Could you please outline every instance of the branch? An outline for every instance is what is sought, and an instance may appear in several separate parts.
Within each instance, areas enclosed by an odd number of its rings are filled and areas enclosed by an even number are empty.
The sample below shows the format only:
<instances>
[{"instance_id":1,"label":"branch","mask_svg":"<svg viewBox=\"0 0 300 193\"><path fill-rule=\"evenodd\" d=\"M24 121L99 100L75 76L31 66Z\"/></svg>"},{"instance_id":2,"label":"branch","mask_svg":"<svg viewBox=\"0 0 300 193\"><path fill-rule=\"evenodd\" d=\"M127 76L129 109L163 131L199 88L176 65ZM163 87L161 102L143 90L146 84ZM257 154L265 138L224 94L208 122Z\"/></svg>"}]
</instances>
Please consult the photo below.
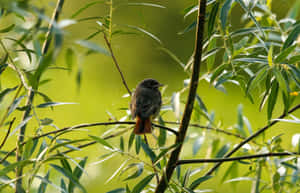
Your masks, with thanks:
<instances>
[{"instance_id":1,"label":"branch","mask_svg":"<svg viewBox=\"0 0 300 193\"><path fill-rule=\"evenodd\" d=\"M47 136L64 132L78 129L82 128L99 126L116 125L133 125L136 123L133 121L127 121L121 122L118 121L114 122L106 122L90 123L86 123L64 128L57 130L52 131L39 135L33 137L29 140L34 140ZM174 130L167 127L161 125L153 124L156 128L157 127L168 130L176 135L178 135L178 132ZM17 150L17 148L14 148L9 152L0 160L0 164L2 164L11 154ZM104 137L104 139L109 139L120 135L124 133L127 130L119 132L115 134L114 134ZM24 141L18 145L21 147L25 145L28 141L27 139L27 141ZM85 145L88 146L94 144L94 143L89 143ZM64 153L68 153L72 151L67 150L69 151L63 152Z\"/></svg>"},{"instance_id":2,"label":"branch","mask_svg":"<svg viewBox=\"0 0 300 193\"><path fill-rule=\"evenodd\" d=\"M283 152L275 153L269 152L271 153L266 153L250 155L234 157L230 158L223 158L205 159L196 159L184 160L180 160L175 164L178 165L188 164L207 163L221 163L225 162L238 161L246 159L252 159L265 157L269 157L288 156L293 156L300 155L300 153L298 152Z\"/></svg>"},{"instance_id":3,"label":"branch","mask_svg":"<svg viewBox=\"0 0 300 193\"><path fill-rule=\"evenodd\" d=\"M222 133L227 135L236 137L244 140L246 138L240 135L235 133L229 132L225 130L217 128L206 126L193 123L190 124L189 125L189 126L205 129L210 130L214 130L214 131ZM177 125L181 123L175 122L166 121L163 123Z\"/></svg>"},{"instance_id":4,"label":"branch","mask_svg":"<svg viewBox=\"0 0 300 193\"><path fill-rule=\"evenodd\" d=\"M175 144L179 144L177 148L172 152L168 161L164 175L161 178L156 188L155 193L163 193L166 189L176 166L176 163L179 157L189 124L192 112L199 80L200 68L201 64L204 30L205 17L206 5L206 0L199 0L199 5L197 23L196 35L195 42L194 61L192 73L189 88L189 92L187 101L179 129L179 134L176 138Z\"/></svg>"},{"instance_id":5,"label":"branch","mask_svg":"<svg viewBox=\"0 0 300 193\"><path fill-rule=\"evenodd\" d=\"M278 120L273 120L275 121L272 121L267 125L250 136L244 140L236 146L229 152L226 155L225 154L223 158L227 158L229 157L237 151L244 145L256 137L261 134L266 130L275 124L279 122ZM276 119L281 119L300 108L300 104L298 104L286 113L287 112L285 112ZM210 176L222 163L223 162L219 162L206 173L205 176Z\"/></svg>"},{"instance_id":6,"label":"branch","mask_svg":"<svg viewBox=\"0 0 300 193\"><path fill-rule=\"evenodd\" d=\"M107 38L106 34L104 32L103 35L104 33L104 37L107 47L108 47L113 60L116 66L116 67L120 74L122 79L122 82L127 90L127 92L130 94L128 95L132 95L132 94L126 82L123 74L117 61L112 49L111 44Z\"/></svg>"},{"instance_id":7,"label":"branch","mask_svg":"<svg viewBox=\"0 0 300 193\"><path fill-rule=\"evenodd\" d=\"M9 123L9 127L7 132L0 146L0 151L6 142L11 130L13 124L16 118L14 117L12 121Z\"/></svg>"}]
</instances>

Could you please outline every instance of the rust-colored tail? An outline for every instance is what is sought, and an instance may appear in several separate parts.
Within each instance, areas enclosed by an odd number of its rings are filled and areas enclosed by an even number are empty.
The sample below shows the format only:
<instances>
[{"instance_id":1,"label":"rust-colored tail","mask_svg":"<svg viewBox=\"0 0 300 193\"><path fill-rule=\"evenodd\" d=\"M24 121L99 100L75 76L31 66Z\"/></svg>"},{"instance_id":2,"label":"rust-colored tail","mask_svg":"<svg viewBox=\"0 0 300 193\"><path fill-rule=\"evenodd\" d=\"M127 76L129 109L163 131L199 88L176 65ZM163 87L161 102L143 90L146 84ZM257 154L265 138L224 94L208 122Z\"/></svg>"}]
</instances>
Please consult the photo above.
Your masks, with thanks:
<instances>
[{"instance_id":1,"label":"rust-colored tail","mask_svg":"<svg viewBox=\"0 0 300 193\"><path fill-rule=\"evenodd\" d=\"M134 129L134 133L138 135L144 134L147 133L151 133L152 131L152 126L150 118L144 120L142 119L138 116L137 115L136 124Z\"/></svg>"}]
</instances>

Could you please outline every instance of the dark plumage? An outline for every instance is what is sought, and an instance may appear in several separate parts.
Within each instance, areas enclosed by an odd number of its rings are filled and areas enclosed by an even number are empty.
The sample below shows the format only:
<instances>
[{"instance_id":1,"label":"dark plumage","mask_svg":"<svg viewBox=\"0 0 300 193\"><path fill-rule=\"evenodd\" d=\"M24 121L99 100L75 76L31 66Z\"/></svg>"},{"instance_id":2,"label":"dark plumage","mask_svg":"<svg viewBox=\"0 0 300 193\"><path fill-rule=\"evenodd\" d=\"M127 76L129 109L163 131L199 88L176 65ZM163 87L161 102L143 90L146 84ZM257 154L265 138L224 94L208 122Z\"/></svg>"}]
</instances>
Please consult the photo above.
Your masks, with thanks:
<instances>
[{"instance_id":1,"label":"dark plumage","mask_svg":"<svg viewBox=\"0 0 300 193\"><path fill-rule=\"evenodd\" d=\"M161 106L162 101L161 100L161 94L159 90L159 87L163 85L159 83L159 82L153 79L145 79L138 84L134 93L131 100L130 107L131 113L133 118L136 118L136 125L134 131L135 134L138 134L151 133L152 129L152 127L151 120L155 118L159 113Z\"/></svg>"}]
</instances>

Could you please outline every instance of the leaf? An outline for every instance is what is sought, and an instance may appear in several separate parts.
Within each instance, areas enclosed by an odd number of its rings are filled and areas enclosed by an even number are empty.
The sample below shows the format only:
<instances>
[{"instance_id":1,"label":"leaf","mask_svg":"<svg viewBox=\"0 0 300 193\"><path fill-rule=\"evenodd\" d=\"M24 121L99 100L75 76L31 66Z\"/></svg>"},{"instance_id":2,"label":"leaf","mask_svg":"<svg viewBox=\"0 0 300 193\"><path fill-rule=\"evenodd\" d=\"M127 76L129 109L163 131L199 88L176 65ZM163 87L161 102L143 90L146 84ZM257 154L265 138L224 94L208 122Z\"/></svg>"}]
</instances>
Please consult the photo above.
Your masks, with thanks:
<instances>
[{"instance_id":1,"label":"leaf","mask_svg":"<svg viewBox=\"0 0 300 193\"><path fill-rule=\"evenodd\" d=\"M41 125L45 125L43 126L48 125L49 125L53 123L53 120L49 118L43 118L45 119L40 119L41 123Z\"/></svg>"},{"instance_id":2,"label":"leaf","mask_svg":"<svg viewBox=\"0 0 300 193\"><path fill-rule=\"evenodd\" d=\"M136 154L138 155L140 151L141 143L141 136L139 135L135 135L135 146Z\"/></svg>"},{"instance_id":3,"label":"leaf","mask_svg":"<svg viewBox=\"0 0 300 193\"><path fill-rule=\"evenodd\" d=\"M24 160L29 159L31 155L32 155L35 150L36 146L37 148L38 139L34 139L30 138L27 141L26 145L25 143L25 150L23 152L23 158Z\"/></svg>"},{"instance_id":4,"label":"leaf","mask_svg":"<svg viewBox=\"0 0 300 193\"><path fill-rule=\"evenodd\" d=\"M213 69L215 62L216 54L215 54L218 50L219 52L219 49L214 51L217 51L211 55L207 57L207 67L208 71L211 71ZM209 44L207 49L210 50L214 50L215 47L216 49L216 38L213 38Z\"/></svg>"},{"instance_id":5,"label":"leaf","mask_svg":"<svg viewBox=\"0 0 300 193\"><path fill-rule=\"evenodd\" d=\"M271 87L271 92L269 96L268 100L267 115L269 121L272 117L272 113L277 100L278 92L279 88L278 83L277 81L273 81Z\"/></svg>"},{"instance_id":6,"label":"leaf","mask_svg":"<svg viewBox=\"0 0 300 193\"><path fill-rule=\"evenodd\" d=\"M296 40L300 33L300 24L299 24L294 27L294 28L289 34L283 45L282 50L284 50L290 46L291 45L292 45L295 40Z\"/></svg>"},{"instance_id":7,"label":"leaf","mask_svg":"<svg viewBox=\"0 0 300 193\"><path fill-rule=\"evenodd\" d=\"M101 53L105 55L110 56L111 54L104 48L95 43L85 40L77 40L76 43L84 47L96 52Z\"/></svg>"},{"instance_id":8,"label":"leaf","mask_svg":"<svg viewBox=\"0 0 300 193\"><path fill-rule=\"evenodd\" d=\"M117 188L117 189L107 192L108 193L126 193L126 189L124 188Z\"/></svg>"},{"instance_id":9,"label":"leaf","mask_svg":"<svg viewBox=\"0 0 300 193\"><path fill-rule=\"evenodd\" d=\"M219 2L218 2L214 4L210 13L208 23L208 36L209 38L212 34L214 29L215 22L219 7Z\"/></svg>"},{"instance_id":10,"label":"leaf","mask_svg":"<svg viewBox=\"0 0 300 193\"><path fill-rule=\"evenodd\" d=\"M256 33L260 30L255 27L251 27L249 28L245 28L239 29L230 33L230 36L233 37L234 37L247 34L254 33ZM276 29L273 27L262 27L260 28L264 31L271 31Z\"/></svg>"},{"instance_id":11,"label":"leaf","mask_svg":"<svg viewBox=\"0 0 300 193\"><path fill-rule=\"evenodd\" d=\"M85 193L86 193L86 191L84 187L79 183L78 179L75 178L70 171L66 170L66 169L54 164L50 164L51 168L52 167L57 171L62 174L70 180L77 186Z\"/></svg>"},{"instance_id":12,"label":"leaf","mask_svg":"<svg viewBox=\"0 0 300 193\"><path fill-rule=\"evenodd\" d=\"M292 56L288 61L289 64L294 64L300 61L300 55L294 55L296 56Z\"/></svg>"},{"instance_id":13,"label":"leaf","mask_svg":"<svg viewBox=\"0 0 300 193\"><path fill-rule=\"evenodd\" d=\"M268 62L269 66L272 66L273 64L273 46L271 45L270 49L269 47L268 56Z\"/></svg>"},{"instance_id":14,"label":"leaf","mask_svg":"<svg viewBox=\"0 0 300 193\"><path fill-rule=\"evenodd\" d=\"M231 179L224 182L224 183L228 183L242 181L255 181L256 179L255 178L247 177L239 177L237 178Z\"/></svg>"},{"instance_id":15,"label":"leaf","mask_svg":"<svg viewBox=\"0 0 300 193\"><path fill-rule=\"evenodd\" d=\"M75 55L74 50L70 48L67 48L65 58L68 69L70 69L70 72L74 63L74 59Z\"/></svg>"},{"instance_id":16,"label":"leaf","mask_svg":"<svg viewBox=\"0 0 300 193\"><path fill-rule=\"evenodd\" d=\"M26 124L27 124L27 122L33 117L31 116L28 117L21 122L10 134L11 137L17 130L18 130Z\"/></svg>"},{"instance_id":17,"label":"leaf","mask_svg":"<svg viewBox=\"0 0 300 193\"><path fill-rule=\"evenodd\" d=\"M275 59L275 63L280 63L286 60L289 54L293 52L295 50L296 46L296 45L292 46L291 46L288 48L279 53Z\"/></svg>"},{"instance_id":18,"label":"leaf","mask_svg":"<svg viewBox=\"0 0 300 193\"><path fill-rule=\"evenodd\" d=\"M0 103L1 103L4 97L11 92L17 89L19 87L17 86L12 88L7 88L0 92Z\"/></svg>"},{"instance_id":19,"label":"leaf","mask_svg":"<svg viewBox=\"0 0 300 193\"><path fill-rule=\"evenodd\" d=\"M30 160L22 160L17 162L16 162L9 165L5 167L0 170L0 176L3 176L10 172L15 170L16 167L23 167L30 164L34 163L34 161Z\"/></svg>"},{"instance_id":20,"label":"leaf","mask_svg":"<svg viewBox=\"0 0 300 193\"><path fill-rule=\"evenodd\" d=\"M246 91L247 96L253 88L257 87L262 80L267 76L268 72L268 68L269 67L265 66L259 70L255 75L255 76L252 77L248 83Z\"/></svg>"},{"instance_id":21,"label":"leaf","mask_svg":"<svg viewBox=\"0 0 300 193\"><path fill-rule=\"evenodd\" d=\"M145 34L155 40L160 44L162 44L161 40L156 36L153 34L149 32L142 28L135 26L129 25L125 25L126 27L136 30Z\"/></svg>"},{"instance_id":22,"label":"leaf","mask_svg":"<svg viewBox=\"0 0 300 193\"><path fill-rule=\"evenodd\" d=\"M169 147L162 150L153 162L154 166L155 165L167 154L171 152L180 145L178 144L174 144Z\"/></svg>"},{"instance_id":23,"label":"leaf","mask_svg":"<svg viewBox=\"0 0 300 193\"><path fill-rule=\"evenodd\" d=\"M195 141L193 145L193 155L195 156L201 147L205 139L204 136L199 136L201 137L198 137Z\"/></svg>"},{"instance_id":24,"label":"leaf","mask_svg":"<svg viewBox=\"0 0 300 193\"><path fill-rule=\"evenodd\" d=\"M153 163L155 161L156 157L155 153L154 153L148 145L142 141L141 140L141 145L145 153L149 156Z\"/></svg>"},{"instance_id":25,"label":"leaf","mask_svg":"<svg viewBox=\"0 0 300 193\"><path fill-rule=\"evenodd\" d=\"M0 76L2 72L5 72L3 71L7 68L8 64L4 63L5 64L0 64Z\"/></svg>"},{"instance_id":26,"label":"leaf","mask_svg":"<svg viewBox=\"0 0 300 193\"><path fill-rule=\"evenodd\" d=\"M7 116L8 116L18 107L22 100L25 96L23 95L15 99L9 109Z\"/></svg>"},{"instance_id":27,"label":"leaf","mask_svg":"<svg viewBox=\"0 0 300 193\"><path fill-rule=\"evenodd\" d=\"M282 74L277 68L273 68L273 73L275 76L275 77L279 84L279 87L283 90L286 95L288 95L288 92L287 85L284 78Z\"/></svg>"},{"instance_id":28,"label":"leaf","mask_svg":"<svg viewBox=\"0 0 300 193\"><path fill-rule=\"evenodd\" d=\"M141 192L150 182L154 176L156 174L152 174L146 177L137 184L136 184L131 193L141 193Z\"/></svg>"},{"instance_id":29,"label":"leaf","mask_svg":"<svg viewBox=\"0 0 300 193\"><path fill-rule=\"evenodd\" d=\"M201 177L193 181L189 187L189 189L193 190L198 187L201 183L213 177L211 176L204 176L202 177Z\"/></svg>"},{"instance_id":30,"label":"leaf","mask_svg":"<svg viewBox=\"0 0 300 193\"><path fill-rule=\"evenodd\" d=\"M75 13L72 14L71 19L75 18L77 16L82 12L88 8L96 4L100 3L104 3L106 1L94 1L86 4L75 12Z\"/></svg>"},{"instance_id":31,"label":"leaf","mask_svg":"<svg viewBox=\"0 0 300 193\"><path fill-rule=\"evenodd\" d=\"M178 31L178 35L182 35L194 29L195 27L196 29L197 21L193 21L192 23L183 30L179 32Z\"/></svg>"},{"instance_id":32,"label":"leaf","mask_svg":"<svg viewBox=\"0 0 300 193\"><path fill-rule=\"evenodd\" d=\"M61 183L60 187L61 189L61 193L69 193L67 190L66 184L65 183L62 177L61 179Z\"/></svg>"},{"instance_id":33,"label":"leaf","mask_svg":"<svg viewBox=\"0 0 300 193\"><path fill-rule=\"evenodd\" d=\"M139 177L142 173L144 169L144 165L142 161L141 163L134 163L130 164L125 168L123 170L120 175L122 175L124 172L129 170L133 168L136 168L135 172L133 173L123 180L124 181L132 179Z\"/></svg>"},{"instance_id":34,"label":"leaf","mask_svg":"<svg viewBox=\"0 0 300 193\"><path fill-rule=\"evenodd\" d=\"M227 30L226 29L226 26L228 14L230 9L231 9L231 6L234 1L232 0L226 0L221 9L220 14L221 26L223 31Z\"/></svg>"},{"instance_id":35,"label":"leaf","mask_svg":"<svg viewBox=\"0 0 300 193\"><path fill-rule=\"evenodd\" d=\"M163 47L159 47L158 49L166 53L167 54L176 62L183 68L185 68L185 64L172 52L168 49Z\"/></svg>"},{"instance_id":36,"label":"leaf","mask_svg":"<svg viewBox=\"0 0 300 193\"><path fill-rule=\"evenodd\" d=\"M225 69L225 68L227 64L223 64L219 66L218 66L212 74L211 78L210 79L210 84L212 84L219 75L222 74Z\"/></svg>"},{"instance_id":37,"label":"leaf","mask_svg":"<svg viewBox=\"0 0 300 193\"><path fill-rule=\"evenodd\" d=\"M112 145L111 145L106 141L103 139L96 136L89 135L89 137L96 141L97 142L109 148L110 149L114 149Z\"/></svg>"},{"instance_id":38,"label":"leaf","mask_svg":"<svg viewBox=\"0 0 300 193\"><path fill-rule=\"evenodd\" d=\"M129 138L128 147L128 152L130 150L132 145L135 138L135 134L132 132Z\"/></svg>"},{"instance_id":39,"label":"leaf","mask_svg":"<svg viewBox=\"0 0 300 193\"><path fill-rule=\"evenodd\" d=\"M238 117L237 126L237 130L240 135L244 137L246 137L246 133L244 129L244 128L243 111L242 113L243 109L243 106L240 104L238 107Z\"/></svg>"},{"instance_id":40,"label":"leaf","mask_svg":"<svg viewBox=\"0 0 300 193\"><path fill-rule=\"evenodd\" d=\"M216 158L220 158L224 156L228 150L229 150L230 146L229 144L227 144L223 145L223 146L218 152L216 155Z\"/></svg>"},{"instance_id":41,"label":"leaf","mask_svg":"<svg viewBox=\"0 0 300 193\"><path fill-rule=\"evenodd\" d=\"M15 24L11 24L11 25L5 28L1 29L0 28L0 33L6 33L12 30L15 26Z\"/></svg>"},{"instance_id":42,"label":"leaf","mask_svg":"<svg viewBox=\"0 0 300 193\"><path fill-rule=\"evenodd\" d=\"M165 129L159 128L158 144L161 148L162 147L165 145L167 138L167 131ZM164 125L164 121L162 119L160 115L159 118L158 117L160 125Z\"/></svg>"},{"instance_id":43,"label":"leaf","mask_svg":"<svg viewBox=\"0 0 300 193\"><path fill-rule=\"evenodd\" d=\"M49 181L49 179L50 171L48 171L46 175L42 178L44 178L43 182L42 180L41 183L38 189L38 193L45 193L46 191L47 185L48 185L47 181Z\"/></svg>"},{"instance_id":44,"label":"leaf","mask_svg":"<svg viewBox=\"0 0 300 193\"><path fill-rule=\"evenodd\" d=\"M43 103L36 106L38 108L44 108L56 106L63 105L73 104L77 104L79 103L65 102L45 102L47 103Z\"/></svg>"},{"instance_id":45,"label":"leaf","mask_svg":"<svg viewBox=\"0 0 300 193\"><path fill-rule=\"evenodd\" d=\"M167 8L161 5L150 3L129 3L126 5L133 6L147 6L159 8Z\"/></svg>"}]
</instances>

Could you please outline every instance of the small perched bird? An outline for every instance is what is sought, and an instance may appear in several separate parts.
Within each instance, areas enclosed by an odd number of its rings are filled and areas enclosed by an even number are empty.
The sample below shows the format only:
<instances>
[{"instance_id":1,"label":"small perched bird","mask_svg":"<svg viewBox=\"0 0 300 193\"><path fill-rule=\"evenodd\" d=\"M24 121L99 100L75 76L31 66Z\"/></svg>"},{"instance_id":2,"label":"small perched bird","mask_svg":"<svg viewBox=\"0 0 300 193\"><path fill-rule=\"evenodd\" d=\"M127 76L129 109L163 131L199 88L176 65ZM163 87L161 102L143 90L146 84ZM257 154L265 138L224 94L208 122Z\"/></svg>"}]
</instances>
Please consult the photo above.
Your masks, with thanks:
<instances>
[{"instance_id":1,"label":"small perched bird","mask_svg":"<svg viewBox=\"0 0 300 193\"><path fill-rule=\"evenodd\" d=\"M147 133L151 133L152 129L152 125L151 121L158 115L161 107L162 102L161 98L161 94L159 90L159 87L164 86L157 81L153 79L145 79L138 84L134 93L131 100L130 107L132 118L136 118L136 123L134 131L134 133L138 135Z\"/></svg>"}]
</instances>

